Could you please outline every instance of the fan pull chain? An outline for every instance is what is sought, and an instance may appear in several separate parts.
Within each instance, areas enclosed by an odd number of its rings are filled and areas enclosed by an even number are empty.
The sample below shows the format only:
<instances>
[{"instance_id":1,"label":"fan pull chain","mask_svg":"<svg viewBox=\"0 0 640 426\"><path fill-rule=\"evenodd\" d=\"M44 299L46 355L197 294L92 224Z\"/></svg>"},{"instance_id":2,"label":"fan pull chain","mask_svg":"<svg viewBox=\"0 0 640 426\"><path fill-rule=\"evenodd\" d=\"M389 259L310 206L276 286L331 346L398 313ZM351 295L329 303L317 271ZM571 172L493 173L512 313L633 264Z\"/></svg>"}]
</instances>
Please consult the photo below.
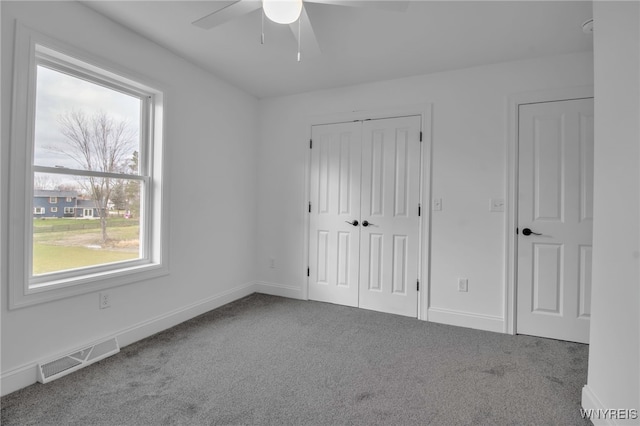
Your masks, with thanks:
<instances>
[{"instance_id":1,"label":"fan pull chain","mask_svg":"<svg viewBox=\"0 0 640 426\"><path fill-rule=\"evenodd\" d=\"M262 13L261 26L261 43L263 46L265 42L264 25L264 18L265 14L264 12L264 8L261 8Z\"/></svg>"},{"instance_id":2,"label":"fan pull chain","mask_svg":"<svg viewBox=\"0 0 640 426\"><path fill-rule=\"evenodd\" d=\"M301 60L301 21L302 17L301 15L298 19L298 42L297 61L300 62Z\"/></svg>"}]
</instances>

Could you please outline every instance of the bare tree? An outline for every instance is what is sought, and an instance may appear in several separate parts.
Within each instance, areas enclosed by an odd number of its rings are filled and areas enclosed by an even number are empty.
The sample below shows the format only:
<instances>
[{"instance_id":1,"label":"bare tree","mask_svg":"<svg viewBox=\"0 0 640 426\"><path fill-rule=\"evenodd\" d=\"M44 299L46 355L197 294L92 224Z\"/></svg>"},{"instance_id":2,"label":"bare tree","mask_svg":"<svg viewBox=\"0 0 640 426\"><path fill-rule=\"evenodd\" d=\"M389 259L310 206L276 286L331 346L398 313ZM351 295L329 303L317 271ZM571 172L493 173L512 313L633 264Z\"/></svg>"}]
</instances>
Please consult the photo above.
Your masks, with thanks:
<instances>
[{"instance_id":1,"label":"bare tree","mask_svg":"<svg viewBox=\"0 0 640 426\"><path fill-rule=\"evenodd\" d=\"M65 136L65 143L57 146L48 147L48 149L64 154L77 163L80 169L94 171L113 173L126 172L128 161L136 145L136 134L127 121L118 121L103 112L88 116L82 111L73 110L61 115L58 118L61 133ZM100 217L103 243L108 241L107 228L108 206L114 186L111 177L102 177L88 176L86 181L82 181L83 188L91 197Z\"/></svg>"},{"instance_id":2,"label":"bare tree","mask_svg":"<svg viewBox=\"0 0 640 426\"><path fill-rule=\"evenodd\" d=\"M35 174L34 179L34 189L43 190L51 190L58 189L58 183L56 179L50 175L39 174Z\"/></svg>"}]
</instances>

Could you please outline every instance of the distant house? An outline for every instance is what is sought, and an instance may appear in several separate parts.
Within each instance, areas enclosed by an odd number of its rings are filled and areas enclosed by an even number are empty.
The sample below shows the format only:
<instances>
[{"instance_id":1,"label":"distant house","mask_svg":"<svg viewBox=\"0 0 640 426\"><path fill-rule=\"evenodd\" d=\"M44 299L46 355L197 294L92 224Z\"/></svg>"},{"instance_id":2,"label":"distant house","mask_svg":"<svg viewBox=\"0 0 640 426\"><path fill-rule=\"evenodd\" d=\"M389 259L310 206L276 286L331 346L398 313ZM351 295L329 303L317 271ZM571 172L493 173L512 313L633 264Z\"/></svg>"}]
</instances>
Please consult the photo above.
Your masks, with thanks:
<instances>
[{"instance_id":1,"label":"distant house","mask_svg":"<svg viewBox=\"0 0 640 426\"><path fill-rule=\"evenodd\" d=\"M33 218L53 218L76 217L77 193L74 191L43 190L34 190L33 209Z\"/></svg>"},{"instance_id":2,"label":"distant house","mask_svg":"<svg viewBox=\"0 0 640 426\"><path fill-rule=\"evenodd\" d=\"M94 201L80 198L76 191L44 190L34 190L33 209L33 218L100 218L99 209L95 207Z\"/></svg>"},{"instance_id":3,"label":"distant house","mask_svg":"<svg viewBox=\"0 0 640 426\"><path fill-rule=\"evenodd\" d=\"M77 203L75 211L76 211L75 217L80 218L99 218L100 216L98 208L95 207L95 203L93 200L81 199L77 199Z\"/></svg>"}]
</instances>

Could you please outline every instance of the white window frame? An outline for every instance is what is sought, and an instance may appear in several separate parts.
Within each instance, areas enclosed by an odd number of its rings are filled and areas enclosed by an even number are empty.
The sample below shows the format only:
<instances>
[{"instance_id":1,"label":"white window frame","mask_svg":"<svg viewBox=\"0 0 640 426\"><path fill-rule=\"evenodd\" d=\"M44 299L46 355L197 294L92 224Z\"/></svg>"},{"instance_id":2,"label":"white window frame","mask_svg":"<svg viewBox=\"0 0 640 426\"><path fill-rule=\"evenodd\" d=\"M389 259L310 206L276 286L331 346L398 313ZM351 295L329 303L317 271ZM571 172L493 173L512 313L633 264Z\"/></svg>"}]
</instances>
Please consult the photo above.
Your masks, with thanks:
<instances>
[{"instance_id":1,"label":"white window frame","mask_svg":"<svg viewBox=\"0 0 640 426\"><path fill-rule=\"evenodd\" d=\"M64 207L64 209L63 213L66 214L74 214L75 212L75 207Z\"/></svg>"},{"instance_id":2,"label":"white window frame","mask_svg":"<svg viewBox=\"0 0 640 426\"><path fill-rule=\"evenodd\" d=\"M58 207L56 206L54 206L50 208L50 212L53 213L57 213L58 211Z\"/></svg>"},{"instance_id":3,"label":"white window frame","mask_svg":"<svg viewBox=\"0 0 640 426\"><path fill-rule=\"evenodd\" d=\"M66 197L65 200L65 202L71 202L73 201L72 198L73 197Z\"/></svg>"},{"instance_id":4,"label":"white window frame","mask_svg":"<svg viewBox=\"0 0 640 426\"><path fill-rule=\"evenodd\" d=\"M163 164L163 110L164 96L158 85L147 78L136 74L119 65L77 49L16 23L11 137L10 202L12 225L9 236L10 245L13 249L9 253L9 308L14 309L133 283L168 274L168 246L165 242L168 235L168 205ZM86 174L87 172L36 166L32 164L34 144L36 77L37 66L44 63L58 70L63 70L71 75L141 97L146 107L142 109L143 123L149 123L141 132L140 161L140 175L112 174L114 178L136 179L144 182L144 192L141 196L141 228L144 227L141 258L133 260L32 276L32 258L33 218L27 213L33 210L33 177L35 172L70 174Z\"/></svg>"},{"instance_id":5,"label":"white window frame","mask_svg":"<svg viewBox=\"0 0 640 426\"><path fill-rule=\"evenodd\" d=\"M38 215L42 215L45 214L45 208L43 207L34 207L33 212L34 210L34 214Z\"/></svg>"},{"instance_id":6,"label":"white window frame","mask_svg":"<svg viewBox=\"0 0 640 426\"><path fill-rule=\"evenodd\" d=\"M49 197L49 203L52 204L57 204L58 200L58 197Z\"/></svg>"}]
</instances>

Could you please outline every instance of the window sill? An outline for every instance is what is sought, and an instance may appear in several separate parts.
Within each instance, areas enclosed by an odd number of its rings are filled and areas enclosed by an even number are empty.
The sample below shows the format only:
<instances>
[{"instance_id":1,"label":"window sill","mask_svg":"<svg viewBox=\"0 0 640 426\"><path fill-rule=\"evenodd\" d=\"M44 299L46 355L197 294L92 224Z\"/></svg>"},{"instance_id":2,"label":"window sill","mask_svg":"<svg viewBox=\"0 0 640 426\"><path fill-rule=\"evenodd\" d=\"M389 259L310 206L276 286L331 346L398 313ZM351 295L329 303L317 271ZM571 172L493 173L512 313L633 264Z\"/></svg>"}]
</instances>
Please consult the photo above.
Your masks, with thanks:
<instances>
[{"instance_id":1,"label":"window sill","mask_svg":"<svg viewBox=\"0 0 640 426\"><path fill-rule=\"evenodd\" d=\"M19 294L11 294L9 306L10 310L22 308L90 293L168 275L169 271L168 266L158 263L139 265L104 272L82 275L82 276L51 281L26 290Z\"/></svg>"}]
</instances>

